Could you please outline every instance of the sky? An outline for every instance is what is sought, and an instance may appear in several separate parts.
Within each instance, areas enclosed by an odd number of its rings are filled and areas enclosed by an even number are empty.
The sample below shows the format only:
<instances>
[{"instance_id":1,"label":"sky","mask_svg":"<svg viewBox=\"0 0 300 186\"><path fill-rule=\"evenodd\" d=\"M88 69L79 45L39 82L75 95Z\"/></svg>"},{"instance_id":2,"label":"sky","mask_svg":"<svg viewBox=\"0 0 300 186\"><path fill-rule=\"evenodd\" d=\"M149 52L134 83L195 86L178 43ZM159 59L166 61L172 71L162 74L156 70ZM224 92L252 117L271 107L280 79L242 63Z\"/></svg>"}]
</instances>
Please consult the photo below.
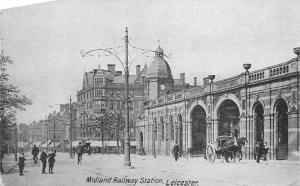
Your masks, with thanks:
<instances>
[{"instance_id":1,"label":"sky","mask_svg":"<svg viewBox=\"0 0 300 186\"><path fill-rule=\"evenodd\" d=\"M106 69L108 63L117 63L117 70L122 70L121 65L112 57L97 54L87 57L81 57L80 50L88 51L92 49L116 47L120 57L124 59L124 39L126 25L129 32L129 41L132 45L146 49L155 50L158 46L158 40L166 55L174 78L179 78L179 74L184 72L189 83L193 84L193 77L197 77L200 85L203 78L210 74L215 74L217 80L237 75L243 72L242 64L251 63L254 70L284 62L294 57L293 48L300 46L300 15L300 2L296 0L270 0L266 1L256 0L247 1L229 0L192 0L188 1L180 0L64 0L46 2L42 0L30 0L26 6L26 0L21 0L22 4L18 4L13 7L8 3L1 7L0 24L1 47L5 54L11 56L15 63L9 66L11 81L19 87L21 92L33 100L33 105L27 107L27 111L18 113L17 118L20 123L29 123L35 120L45 119L46 114L58 108L58 105L50 109L49 105L67 103L70 95L75 102L77 90L81 89L83 73L99 66ZM129 52L134 60L130 73L134 73L135 65L149 65L153 59L154 54L150 53L144 54L130 47Z\"/></svg>"}]
</instances>

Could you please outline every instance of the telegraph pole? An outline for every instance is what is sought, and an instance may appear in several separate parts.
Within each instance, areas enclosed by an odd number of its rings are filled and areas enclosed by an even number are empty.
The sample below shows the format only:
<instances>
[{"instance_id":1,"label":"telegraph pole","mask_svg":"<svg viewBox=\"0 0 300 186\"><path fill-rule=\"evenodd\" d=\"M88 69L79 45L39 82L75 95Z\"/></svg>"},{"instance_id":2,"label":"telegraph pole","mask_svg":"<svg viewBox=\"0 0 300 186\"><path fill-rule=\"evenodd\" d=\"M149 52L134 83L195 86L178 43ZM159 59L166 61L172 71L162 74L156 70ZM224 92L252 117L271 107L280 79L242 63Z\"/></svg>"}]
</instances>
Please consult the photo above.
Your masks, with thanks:
<instances>
[{"instance_id":1,"label":"telegraph pole","mask_svg":"<svg viewBox=\"0 0 300 186\"><path fill-rule=\"evenodd\" d=\"M56 112L54 114L54 119L53 132L53 136L54 146L54 150L55 148L55 139L56 141L55 137L56 139L55 132L55 124Z\"/></svg>"},{"instance_id":2,"label":"telegraph pole","mask_svg":"<svg viewBox=\"0 0 300 186\"><path fill-rule=\"evenodd\" d=\"M125 90L126 94L125 95L125 135L124 160L124 166L131 166L130 157L130 143L129 126L129 114L128 105L129 99L128 101L129 91L129 85L128 78L129 74L128 69L128 30L126 26L125 37L125 85L126 83Z\"/></svg>"},{"instance_id":3,"label":"telegraph pole","mask_svg":"<svg viewBox=\"0 0 300 186\"><path fill-rule=\"evenodd\" d=\"M69 110L70 123L69 130L70 144L70 158L72 158L72 108L71 103L72 105L71 94L70 96L70 101L69 105L70 103Z\"/></svg>"}]
</instances>

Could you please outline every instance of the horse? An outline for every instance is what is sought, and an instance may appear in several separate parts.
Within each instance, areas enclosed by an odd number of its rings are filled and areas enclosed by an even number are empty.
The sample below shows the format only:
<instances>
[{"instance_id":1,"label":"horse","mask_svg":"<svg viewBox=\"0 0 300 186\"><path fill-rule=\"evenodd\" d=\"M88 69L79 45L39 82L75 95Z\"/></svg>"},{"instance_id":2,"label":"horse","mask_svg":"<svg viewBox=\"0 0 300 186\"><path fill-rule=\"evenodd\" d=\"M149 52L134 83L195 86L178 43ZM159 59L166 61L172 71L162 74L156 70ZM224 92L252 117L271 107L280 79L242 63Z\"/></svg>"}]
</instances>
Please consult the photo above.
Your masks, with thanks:
<instances>
[{"instance_id":1,"label":"horse","mask_svg":"<svg viewBox=\"0 0 300 186\"><path fill-rule=\"evenodd\" d=\"M245 147L248 142L246 138L244 137L240 137L242 138L237 138L235 142L235 139L232 139L224 143L223 150L221 152L222 156L224 157L226 162L229 162L229 158L234 161L235 161L238 156L240 162L241 159L242 161L242 149L245 148Z\"/></svg>"}]
</instances>

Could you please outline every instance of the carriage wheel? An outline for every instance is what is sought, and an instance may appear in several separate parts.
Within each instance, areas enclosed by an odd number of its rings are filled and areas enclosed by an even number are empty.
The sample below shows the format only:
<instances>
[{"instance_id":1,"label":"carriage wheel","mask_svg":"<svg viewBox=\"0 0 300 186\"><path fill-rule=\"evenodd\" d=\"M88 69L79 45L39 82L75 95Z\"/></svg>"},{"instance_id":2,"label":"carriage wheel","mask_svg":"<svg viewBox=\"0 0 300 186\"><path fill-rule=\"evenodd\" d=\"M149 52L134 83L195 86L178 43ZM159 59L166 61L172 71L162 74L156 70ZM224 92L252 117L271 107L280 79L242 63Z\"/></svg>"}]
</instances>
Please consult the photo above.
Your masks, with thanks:
<instances>
[{"instance_id":1,"label":"carriage wheel","mask_svg":"<svg viewBox=\"0 0 300 186\"><path fill-rule=\"evenodd\" d=\"M215 161L216 157L216 153L214 148L210 145L208 145L206 149L206 154L207 160L208 160L212 163Z\"/></svg>"}]
</instances>

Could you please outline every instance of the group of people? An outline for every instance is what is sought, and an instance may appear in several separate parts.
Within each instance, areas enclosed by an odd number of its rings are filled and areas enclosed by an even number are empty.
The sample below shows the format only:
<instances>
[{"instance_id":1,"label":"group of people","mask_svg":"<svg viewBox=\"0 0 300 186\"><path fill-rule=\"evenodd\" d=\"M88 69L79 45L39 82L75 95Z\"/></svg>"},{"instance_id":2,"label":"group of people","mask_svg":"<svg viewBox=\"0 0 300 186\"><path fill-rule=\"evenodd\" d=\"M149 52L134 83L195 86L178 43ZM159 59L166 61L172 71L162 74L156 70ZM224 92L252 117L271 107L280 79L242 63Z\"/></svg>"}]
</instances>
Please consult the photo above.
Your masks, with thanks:
<instances>
[{"instance_id":1,"label":"group of people","mask_svg":"<svg viewBox=\"0 0 300 186\"><path fill-rule=\"evenodd\" d=\"M40 159L42 163L42 174L46 174L45 169L46 169L47 157L48 159L49 173L52 174L53 174L53 171L55 159L56 154L55 150L53 151L52 149L48 155L46 149L43 149L45 150L41 153L40 158Z\"/></svg>"},{"instance_id":2,"label":"group of people","mask_svg":"<svg viewBox=\"0 0 300 186\"><path fill-rule=\"evenodd\" d=\"M49 152L48 154L45 148L41 153L40 155L40 159L42 163L42 174L46 174L45 170L46 168L47 160L48 158L49 173L52 174L53 174L53 169L55 160L56 152L55 150L51 150L50 154ZM23 172L25 166L25 162L26 160L23 152L21 152L21 153L18 160L19 172L20 176L24 175ZM39 148L34 145L34 146L31 153L33 157L34 164L37 164L38 160Z\"/></svg>"},{"instance_id":3,"label":"group of people","mask_svg":"<svg viewBox=\"0 0 300 186\"><path fill-rule=\"evenodd\" d=\"M267 156L269 149L269 145L268 147L267 142L261 143L263 142L258 141L256 144L255 148L256 162L259 163L262 156L263 158L264 163L266 160L267 162Z\"/></svg>"}]
</instances>

